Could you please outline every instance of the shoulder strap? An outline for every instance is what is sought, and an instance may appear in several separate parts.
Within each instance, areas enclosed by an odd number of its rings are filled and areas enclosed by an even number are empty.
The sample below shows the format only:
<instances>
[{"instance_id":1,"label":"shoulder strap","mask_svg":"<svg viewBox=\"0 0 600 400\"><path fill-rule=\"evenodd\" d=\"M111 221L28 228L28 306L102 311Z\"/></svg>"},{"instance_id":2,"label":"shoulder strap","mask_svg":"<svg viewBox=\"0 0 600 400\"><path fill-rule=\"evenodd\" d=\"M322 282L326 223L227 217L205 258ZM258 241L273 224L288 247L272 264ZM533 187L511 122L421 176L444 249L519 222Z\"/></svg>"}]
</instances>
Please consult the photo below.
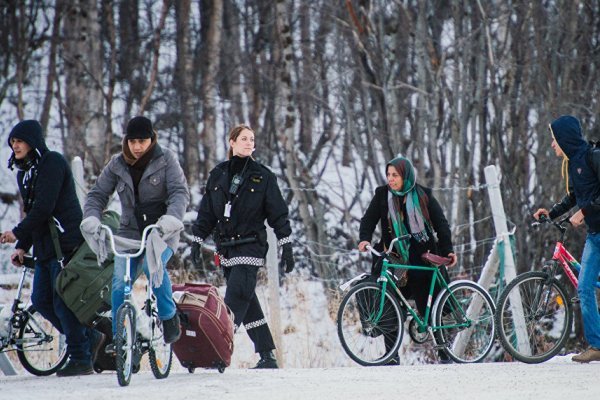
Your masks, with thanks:
<instances>
[{"instance_id":1,"label":"shoulder strap","mask_svg":"<svg viewBox=\"0 0 600 400\"><path fill-rule=\"evenodd\" d=\"M53 217L50 217L48 223L51 235L55 250L58 261L62 269L63 267L64 269L64 258L60 245L57 228L54 222Z\"/></svg>"}]
</instances>

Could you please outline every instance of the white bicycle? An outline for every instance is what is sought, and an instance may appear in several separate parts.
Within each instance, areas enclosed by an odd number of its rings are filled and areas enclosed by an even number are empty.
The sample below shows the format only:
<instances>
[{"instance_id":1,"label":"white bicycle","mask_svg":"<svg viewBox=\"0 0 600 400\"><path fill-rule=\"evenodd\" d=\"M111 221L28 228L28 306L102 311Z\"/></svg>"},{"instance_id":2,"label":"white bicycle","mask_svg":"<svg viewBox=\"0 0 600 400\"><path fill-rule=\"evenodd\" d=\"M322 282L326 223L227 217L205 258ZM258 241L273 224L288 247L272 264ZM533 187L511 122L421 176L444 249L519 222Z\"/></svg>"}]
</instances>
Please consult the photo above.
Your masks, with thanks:
<instances>
[{"instance_id":1,"label":"white bicycle","mask_svg":"<svg viewBox=\"0 0 600 400\"><path fill-rule=\"evenodd\" d=\"M169 374L172 362L172 348L170 344L165 344L163 337L163 325L158 316L155 299L152 294L151 283L146 286L146 298L143 309L148 318L146 318L148 325L145 329L136 328L136 308L133 303L132 298L131 259L140 256L144 251L147 237L150 230L154 228L158 229L158 225L153 224L146 227L143 232L140 247L135 253L121 253L116 250L114 237L111 228L101 224L101 228L106 230L110 243L111 249L115 256L126 258L126 265L124 279L125 284L124 295L124 301L117 311L116 315L117 321L117 331L114 339L116 352L116 368L118 381L120 386L129 386L132 374L138 370L141 358L147 351L149 355L150 367L156 379L165 379ZM147 337L141 336L140 331L145 332Z\"/></svg>"}]
</instances>

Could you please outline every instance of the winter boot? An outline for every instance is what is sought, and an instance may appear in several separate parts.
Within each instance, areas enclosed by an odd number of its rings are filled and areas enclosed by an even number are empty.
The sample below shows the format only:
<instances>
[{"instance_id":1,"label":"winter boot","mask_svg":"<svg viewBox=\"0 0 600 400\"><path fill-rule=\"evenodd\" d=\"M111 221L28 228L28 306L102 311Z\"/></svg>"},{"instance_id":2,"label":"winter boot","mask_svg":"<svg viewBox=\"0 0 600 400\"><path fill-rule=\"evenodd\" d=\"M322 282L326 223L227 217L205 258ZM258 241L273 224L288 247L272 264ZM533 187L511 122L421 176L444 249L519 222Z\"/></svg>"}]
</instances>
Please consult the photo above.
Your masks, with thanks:
<instances>
[{"instance_id":1,"label":"winter boot","mask_svg":"<svg viewBox=\"0 0 600 400\"><path fill-rule=\"evenodd\" d=\"M165 344L170 344L176 342L181 336L180 319L178 314L176 313L174 317L168 320L163 321L163 328L164 340Z\"/></svg>"},{"instance_id":2,"label":"winter boot","mask_svg":"<svg viewBox=\"0 0 600 400\"><path fill-rule=\"evenodd\" d=\"M56 375L60 377L76 376L81 375L89 375L94 373L94 371L91 362L69 360L65 366L61 369L57 371Z\"/></svg>"},{"instance_id":3,"label":"winter boot","mask_svg":"<svg viewBox=\"0 0 600 400\"><path fill-rule=\"evenodd\" d=\"M92 358L92 364L94 364L97 358L100 351L105 343L106 335L94 329L91 329L89 337L90 345L90 351Z\"/></svg>"},{"instance_id":4,"label":"winter boot","mask_svg":"<svg viewBox=\"0 0 600 400\"><path fill-rule=\"evenodd\" d=\"M277 369L278 367L277 362L274 355L272 351L266 351L258 353L260 354L260 359L257 364L253 369Z\"/></svg>"},{"instance_id":5,"label":"winter boot","mask_svg":"<svg viewBox=\"0 0 600 400\"><path fill-rule=\"evenodd\" d=\"M600 349L594 348L595 347L590 347L590 348L583 352L572 357L572 361L578 362L581 363L588 363L592 361L600 361Z\"/></svg>"}]
</instances>

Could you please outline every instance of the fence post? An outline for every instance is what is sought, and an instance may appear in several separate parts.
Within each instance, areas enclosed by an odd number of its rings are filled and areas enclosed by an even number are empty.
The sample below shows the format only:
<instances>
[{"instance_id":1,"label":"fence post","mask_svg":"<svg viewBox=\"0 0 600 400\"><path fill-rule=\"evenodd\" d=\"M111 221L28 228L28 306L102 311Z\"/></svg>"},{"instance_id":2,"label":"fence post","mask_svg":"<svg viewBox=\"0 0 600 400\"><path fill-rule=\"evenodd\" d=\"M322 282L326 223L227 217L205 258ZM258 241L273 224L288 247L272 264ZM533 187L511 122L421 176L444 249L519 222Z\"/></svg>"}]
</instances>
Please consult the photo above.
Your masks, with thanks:
<instances>
[{"instance_id":1,"label":"fence post","mask_svg":"<svg viewBox=\"0 0 600 400\"><path fill-rule=\"evenodd\" d=\"M488 193L490 201L492 214L497 238L504 241L504 264L506 281L510 283L516 276L516 268L507 224L496 166L490 165L484 168L485 177L488 188ZM531 354L531 349L529 344L520 292L511 292L510 301L512 312L514 327L517 338L517 343L520 352L527 354Z\"/></svg>"},{"instance_id":2,"label":"fence post","mask_svg":"<svg viewBox=\"0 0 600 400\"><path fill-rule=\"evenodd\" d=\"M279 274L277 250L277 238L272 228L267 225L267 229L268 251L266 259L268 276L269 308L269 324L276 347L276 357L280 367L284 367L283 345L281 335L280 297L279 286L280 274Z\"/></svg>"}]
</instances>

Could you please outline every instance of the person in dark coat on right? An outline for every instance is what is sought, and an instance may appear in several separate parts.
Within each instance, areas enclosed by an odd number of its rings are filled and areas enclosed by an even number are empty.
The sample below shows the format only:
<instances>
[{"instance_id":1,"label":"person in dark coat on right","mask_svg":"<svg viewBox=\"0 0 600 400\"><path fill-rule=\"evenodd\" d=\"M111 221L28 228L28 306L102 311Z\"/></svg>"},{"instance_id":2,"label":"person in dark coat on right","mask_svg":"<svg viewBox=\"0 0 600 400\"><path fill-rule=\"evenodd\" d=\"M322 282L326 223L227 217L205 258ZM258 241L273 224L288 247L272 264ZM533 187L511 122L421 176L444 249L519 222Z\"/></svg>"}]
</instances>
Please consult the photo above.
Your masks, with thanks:
<instances>
[{"instance_id":1,"label":"person in dark coat on right","mask_svg":"<svg viewBox=\"0 0 600 400\"><path fill-rule=\"evenodd\" d=\"M261 358L255 368L279 368L273 353L275 345L265 317L255 292L258 269L264 265L268 247L265 220L273 228L278 240L278 245L282 247L282 261L280 266L287 274L293 270L294 263L291 239L291 227L288 218L288 208L281 194L276 177L271 171L254 160L251 156L255 148L254 131L246 125L238 125L231 130L229 136L229 160L217 165L210 173L205 192L200 204L196 221L193 225L194 243L192 249L192 258L197 267L201 262L201 244L212 232L217 246L217 250L227 283L225 302L233 311L236 331L243 324Z\"/></svg>"},{"instance_id":2,"label":"person in dark coat on right","mask_svg":"<svg viewBox=\"0 0 600 400\"><path fill-rule=\"evenodd\" d=\"M550 132L553 140L551 145L557 157L563 158L563 175L566 179L566 194L562 200L554 205L549 211L543 208L538 209L533 215L536 220L543 214L552 219L557 218L576 206L580 209L572 215L569 220L573 226L587 225L588 232L581 260L581 269L577 288L580 301L585 337L590 347L583 352L572 357L573 362L588 363L592 361L600 361L600 315L597 302L595 285L600 274L600 151L593 151L590 144L584 139L580 123L578 119L572 116L566 115L554 120L550 125Z\"/></svg>"},{"instance_id":3,"label":"person in dark coat on right","mask_svg":"<svg viewBox=\"0 0 600 400\"><path fill-rule=\"evenodd\" d=\"M359 232L359 252L367 251L366 246L371 244L372 236L379 222L381 226L381 241L374 246L377 251L387 250L393 238L411 234L411 239L407 241L398 241L392 253L403 263L411 265L427 265L421 258L422 254L428 252L451 258L452 262L449 267L456 265L457 258L453 251L450 229L442 208L430 190L416 183L416 175L413 165L407 158L399 156L390 161L386 166L386 175L388 184L378 187L361 221ZM431 279L431 271L409 270L407 274L407 284L401 289L405 297L414 299L420 315L425 315ZM433 299L439 294L441 288L438 282L434 288ZM443 363L448 361L447 355L439 350L438 354ZM446 269L442 266L442 273L447 281L449 281ZM399 360L396 356L389 364L399 364ZM436 241L434 232L438 236Z\"/></svg>"}]
</instances>

